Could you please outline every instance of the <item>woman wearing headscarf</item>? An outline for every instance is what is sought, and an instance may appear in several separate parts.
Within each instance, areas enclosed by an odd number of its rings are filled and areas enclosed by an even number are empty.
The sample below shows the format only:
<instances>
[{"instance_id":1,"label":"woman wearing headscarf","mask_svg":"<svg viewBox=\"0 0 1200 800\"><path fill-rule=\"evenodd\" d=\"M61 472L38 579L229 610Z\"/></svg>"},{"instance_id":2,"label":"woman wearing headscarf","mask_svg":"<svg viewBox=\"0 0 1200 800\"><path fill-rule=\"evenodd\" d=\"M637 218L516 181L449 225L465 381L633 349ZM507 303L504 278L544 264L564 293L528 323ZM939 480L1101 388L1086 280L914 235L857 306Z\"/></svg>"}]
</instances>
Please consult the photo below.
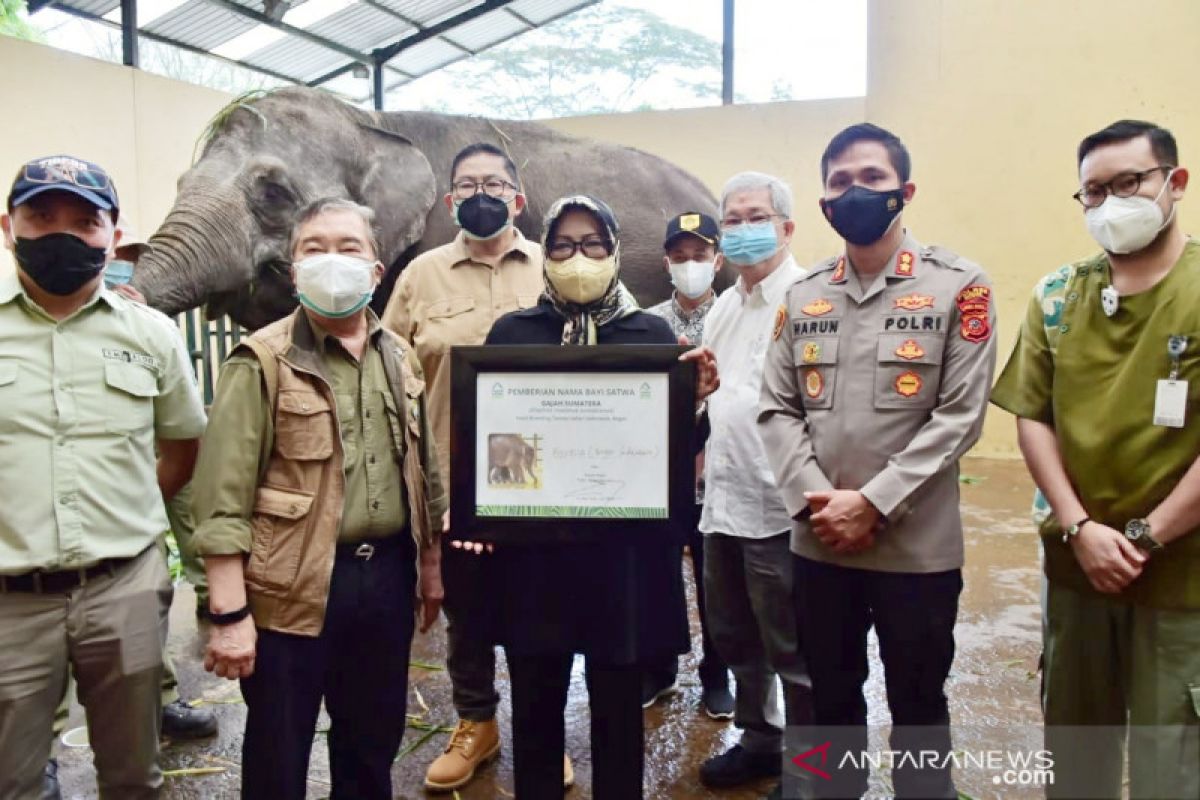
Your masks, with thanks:
<instances>
[{"instance_id":1,"label":"woman wearing headscarf","mask_svg":"<svg viewBox=\"0 0 1200 800\"><path fill-rule=\"evenodd\" d=\"M564 713L574 656L583 654L590 705L593 790L594 800L625 800L642 797L643 747L641 679L644 663L686 652L690 645L679 544L650 539L638 542L590 542L495 547L490 570L499 586L495 637L505 648L512 688L515 789L519 800L561 799L563 782ZM517 345L677 344L667 322L640 310L620 281L619 226L606 203L581 194L556 201L544 221L545 291L536 307L508 314L496 321L485 343ZM699 366L698 397L703 397L716 388L715 362L708 351L691 351Z\"/></svg>"}]
</instances>

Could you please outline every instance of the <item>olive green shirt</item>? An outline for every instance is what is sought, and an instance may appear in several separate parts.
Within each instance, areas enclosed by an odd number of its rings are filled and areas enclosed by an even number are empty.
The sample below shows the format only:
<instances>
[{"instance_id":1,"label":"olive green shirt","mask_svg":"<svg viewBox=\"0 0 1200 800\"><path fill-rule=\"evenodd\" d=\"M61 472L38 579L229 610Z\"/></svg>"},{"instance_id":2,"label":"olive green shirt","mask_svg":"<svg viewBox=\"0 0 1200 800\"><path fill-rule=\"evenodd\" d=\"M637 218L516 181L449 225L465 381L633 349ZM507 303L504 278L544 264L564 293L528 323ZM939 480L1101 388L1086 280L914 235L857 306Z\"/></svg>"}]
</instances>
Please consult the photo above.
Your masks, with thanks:
<instances>
[{"instance_id":1,"label":"olive green shirt","mask_svg":"<svg viewBox=\"0 0 1200 800\"><path fill-rule=\"evenodd\" d=\"M401 463L396 459L386 411L391 392L378 348L382 330L375 315L368 310L369 339L361 361L352 357L335 337L322 329L308 316L335 400L344 454L345 492L339 542L351 542L397 535L406 528L410 516L403 487ZM197 552L208 555L248 552L252 541L249 524L260 471L269 458L273 442L273 424L257 358L240 354L232 356L222 367L212 410L213 423L206 434L194 483L196 519L203 521L194 539ZM207 468L205 452L219 453L219 468Z\"/></svg>"},{"instance_id":2,"label":"olive green shirt","mask_svg":"<svg viewBox=\"0 0 1200 800\"><path fill-rule=\"evenodd\" d=\"M1189 240L1179 261L1161 282L1145 292L1120 297L1118 311L1110 318L1101 309L1101 290L1111 284L1109 262L1104 254L1061 268L1042 279L1035 289L1013 353L993 391L991 401L1015 415L1053 425L1067 474L1090 518L1121 531L1129 519L1146 517L1175 487L1200 453L1200 252L1200 242ZM1200 538L1190 532L1149 561L1143 573L1118 598L1155 607L1200 608ZM1187 417L1181 429L1153 423L1157 381L1168 378L1172 368L1167 345L1172 334L1189 337L1179 365L1179 378L1188 382ZM1068 544L1061 542L1061 523L1049 514L1041 524L1047 577L1081 591L1093 591Z\"/></svg>"},{"instance_id":3,"label":"olive green shirt","mask_svg":"<svg viewBox=\"0 0 1200 800\"><path fill-rule=\"evenodd\" d=\"M182 440L200 438L206 421L191 362L176 325L161 313L102 288L77 312L58 322L27 296L15 272L0 278L0 482L5 498L0 505L0 574L11 575L38 569L53 571L91 566L104 559L133 557L152 544L168 526L157 478L155 439Z\"/></svg>"}]
</instances>

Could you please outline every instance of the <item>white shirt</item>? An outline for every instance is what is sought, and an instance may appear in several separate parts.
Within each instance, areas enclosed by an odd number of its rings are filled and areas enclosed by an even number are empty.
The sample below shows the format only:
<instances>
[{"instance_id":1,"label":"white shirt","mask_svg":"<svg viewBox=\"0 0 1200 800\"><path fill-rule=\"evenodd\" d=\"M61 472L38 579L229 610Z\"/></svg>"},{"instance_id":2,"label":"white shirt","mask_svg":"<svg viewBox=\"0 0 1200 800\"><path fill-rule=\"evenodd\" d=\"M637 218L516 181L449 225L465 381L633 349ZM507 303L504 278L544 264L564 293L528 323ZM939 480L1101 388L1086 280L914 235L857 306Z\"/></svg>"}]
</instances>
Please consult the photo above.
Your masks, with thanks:
<instances>
[{"instance_id":1,"label":"white shirt","mask_svg":"<svg viewBox=\"0 0 1200 800\"><path fill-rule=\"evenodd\" d=\"M765 357L772 340L777 317L789 287L805 273L790 255L777 269L747 292L741 278L718 297L706 320L705 343L715 352L721 381L720 388L707 399L711 431L705 455L705 499L699 529L704 533L719 533L747 538L764 538L791 530L792 523L779 492L756 425Z\"/></svg>"}]
</instances>

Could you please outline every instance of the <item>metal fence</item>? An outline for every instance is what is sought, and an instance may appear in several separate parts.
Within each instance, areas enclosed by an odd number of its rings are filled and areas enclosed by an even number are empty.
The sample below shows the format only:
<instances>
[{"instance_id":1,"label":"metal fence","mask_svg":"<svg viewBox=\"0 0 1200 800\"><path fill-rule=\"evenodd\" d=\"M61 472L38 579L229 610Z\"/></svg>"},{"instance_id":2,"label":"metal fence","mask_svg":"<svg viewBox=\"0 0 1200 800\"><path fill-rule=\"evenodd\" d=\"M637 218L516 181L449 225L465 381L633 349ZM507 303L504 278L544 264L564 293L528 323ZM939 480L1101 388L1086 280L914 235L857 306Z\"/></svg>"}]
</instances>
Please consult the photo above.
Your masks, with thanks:
<instances>
[{"instance_id":1,"label":"metal fence","mask_svg":"<svg viewBox=\"0 0 1200 800\"><path fill-rule=\"evenodd\" d=\"M192 359L205 405L211 405L219 370L229 353L247 332L226 316L213 320L205 320L202 309L197 308L179 315L176 320L184 334L188 351Z\"/></svg>"}]
</instances>

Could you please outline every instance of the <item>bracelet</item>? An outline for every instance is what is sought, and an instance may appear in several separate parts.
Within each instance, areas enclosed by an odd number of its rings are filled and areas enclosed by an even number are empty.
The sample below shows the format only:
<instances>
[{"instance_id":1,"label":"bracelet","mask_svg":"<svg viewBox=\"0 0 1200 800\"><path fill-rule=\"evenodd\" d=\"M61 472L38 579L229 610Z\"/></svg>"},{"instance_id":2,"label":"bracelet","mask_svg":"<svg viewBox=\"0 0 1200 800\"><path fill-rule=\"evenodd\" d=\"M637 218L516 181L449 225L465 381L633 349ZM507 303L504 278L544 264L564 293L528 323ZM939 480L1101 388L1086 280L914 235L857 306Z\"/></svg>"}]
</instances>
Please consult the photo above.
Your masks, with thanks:
<instances>
[{"instance_id":1,"label":"bracelet","mask_svg":"<svg viewBox=\"0 0 1200 800\"><path fill-rule=\"evenodd\" d=\"M1062 540L1064 544L1069 543L1070 539L1078 536L1083 526L1092 521L1090 516L1085 516L1082 520L1063 529L1063 533Z\"/></svg>"},{"instance_id":2,"label":"bracelet","mask_svg":"<svg viewBox=\"0 0 1200 800\"><path fill-rule=\"evenodd\" d=\"M220 614L213 612L210 610L208 614L208 620L213 624L219 626L225 626L235 624L250 616L251 610L248 603L240 609L231 612Z\"/></svg>"}]
</instances>

